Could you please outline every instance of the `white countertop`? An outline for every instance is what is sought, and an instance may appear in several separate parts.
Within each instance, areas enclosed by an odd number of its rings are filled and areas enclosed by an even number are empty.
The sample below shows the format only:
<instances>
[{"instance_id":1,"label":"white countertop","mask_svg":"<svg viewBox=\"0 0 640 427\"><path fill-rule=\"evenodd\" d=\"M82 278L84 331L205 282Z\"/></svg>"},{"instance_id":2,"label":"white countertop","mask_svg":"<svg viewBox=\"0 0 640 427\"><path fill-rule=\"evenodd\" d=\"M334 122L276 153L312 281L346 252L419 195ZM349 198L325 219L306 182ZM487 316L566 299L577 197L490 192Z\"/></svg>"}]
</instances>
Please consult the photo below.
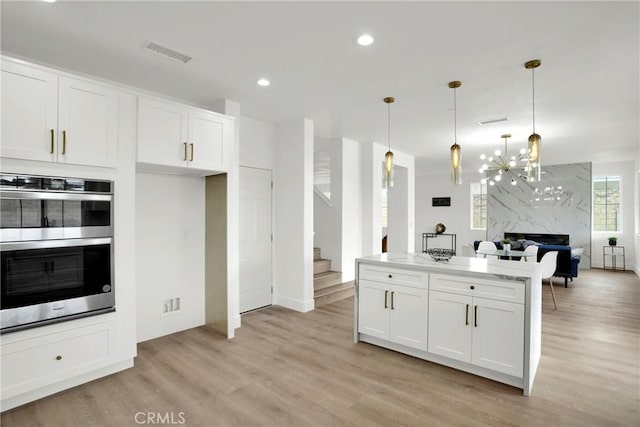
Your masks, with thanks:
<instances>
[{"instance_id":1,"label":"white countertop","mask_svg":"<svg viewBox=\"0 0 640 427\"><path fill-rule=\"evenodd\" d=\"M453 256L450 260L437 262L433 260L429 255L422 253L417 254L409 253L385 253L356 259L357 262L389 265L395 267L407 267L427 270L432 272L451 273L477 273L494 276L504 279L525 281L532 278L539 264L532 262L523 262L519 261L469 257Z\"/></svg>"}]
</instances>

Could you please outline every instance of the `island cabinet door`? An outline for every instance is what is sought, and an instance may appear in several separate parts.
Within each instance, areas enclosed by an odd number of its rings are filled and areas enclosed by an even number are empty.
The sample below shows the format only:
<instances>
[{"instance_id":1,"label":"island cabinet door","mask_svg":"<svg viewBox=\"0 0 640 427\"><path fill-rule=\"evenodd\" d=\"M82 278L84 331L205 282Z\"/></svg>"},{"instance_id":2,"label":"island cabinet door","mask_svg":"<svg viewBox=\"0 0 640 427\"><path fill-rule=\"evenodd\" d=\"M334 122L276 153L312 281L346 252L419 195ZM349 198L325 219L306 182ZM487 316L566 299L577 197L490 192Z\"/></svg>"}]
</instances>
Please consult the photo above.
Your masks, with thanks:
<instances>
[{"instance_id":1,"label":"island cabinet door","mask_svg":"<svg viewBox=\"0 0 640 427\"><path fill-rule=\"evenodd\" d=\"M467 296L435 291L429 291L429 299L428 352L470 363L471 361L471 336L473 327L472 298Z\"/></svg>"},{"instance_id":2,"label":"island cabinet door","mask_svg":"<svg viewBox=\"0 0 640 427\"><path fill-rule=\"evenodd\" d=\"M390 340L399 344L427 351L428 302L428 291L423 289L418 289L401 286L390 286L390 292L389 308L390 312Z\"/></svg>"},{"instance_id":3,"label":"island cabinet door","mask_svg":"<svg viewBox=\"0 0 640 427\"><path fill-rule=\"evenodd\" d=\"M390 288L387 284L365 280L360 280L358 292L358 332L382 339L389 339Z\"/></svg>"},{"instance_id":4,"label":"island cabinet door","mask_svg":"<svg viewBox=\"0 0 640 427\"><path fill-rule=\"evenodd\" d=\"M472 342L472 364L519 377L523 377L524 331L524 305L481 298L473 298L474 323Z\"/></svg>"}]
</instances>

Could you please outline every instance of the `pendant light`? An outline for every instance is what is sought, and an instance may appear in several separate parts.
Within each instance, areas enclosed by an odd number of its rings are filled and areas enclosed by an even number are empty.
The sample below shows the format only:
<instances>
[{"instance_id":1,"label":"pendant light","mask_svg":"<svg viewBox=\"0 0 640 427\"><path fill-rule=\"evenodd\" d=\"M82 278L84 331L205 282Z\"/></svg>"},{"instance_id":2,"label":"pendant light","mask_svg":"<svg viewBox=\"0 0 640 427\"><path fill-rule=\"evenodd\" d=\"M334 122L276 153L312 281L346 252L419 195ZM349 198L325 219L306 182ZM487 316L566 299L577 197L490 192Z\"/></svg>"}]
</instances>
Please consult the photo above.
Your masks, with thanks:
<instances>
[{"instance_id":1,"label":"pendant light","mask_svg":"<svg viewBox=\"0 0 640 427\"><path fill-rule=\"evenodd\" d=\"M461 185L461 147L457 143L457 115L456 92L456 88L461 87L461 81L452 81L448 83L448 87L453 89L454 111L454 144L450 147L451 157L451 183L455 185Z\"/></svg>"},{"instance_id":2,"label":"pendant light","mask_svg":"<svg viewBox=\"0 0 640 427\"><path fill-rule=\"evenodd\" d=\"M393 187L393 176L394 172L393 167L393 154L390 148L391 123L390 104L396 100L392 97L386 97L382 100L387 104L388 114L388 150L385 156L385 164L383 183L384 187L387 188Z\"/></svg>"},{"instance_id":3,"label":"pendant light","mask_svg":"<svg viewBox=\"0 0 640 427\"><path fill-rule=\"evenodd\" d=\"M541 136L535 132L535 85L534 70L541 65L541 60L535 59L526 62L524 65L526 69L530 69L532 73L532 133L528 139L528 148L527 152L528 158L528 181L540 181L541 167Z\"/></svg>"}]
</instances>

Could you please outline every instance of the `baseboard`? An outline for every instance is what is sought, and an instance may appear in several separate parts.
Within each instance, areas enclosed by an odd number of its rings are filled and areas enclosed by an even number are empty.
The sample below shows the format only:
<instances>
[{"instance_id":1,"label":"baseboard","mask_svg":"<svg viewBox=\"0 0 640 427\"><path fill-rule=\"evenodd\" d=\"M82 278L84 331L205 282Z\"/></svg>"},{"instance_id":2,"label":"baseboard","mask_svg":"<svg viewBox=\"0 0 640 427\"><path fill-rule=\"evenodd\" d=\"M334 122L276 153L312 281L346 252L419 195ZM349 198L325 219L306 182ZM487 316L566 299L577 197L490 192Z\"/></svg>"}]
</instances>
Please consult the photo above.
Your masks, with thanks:
<instances>
[{"instance_id":1,"label":"baseboard","mask_svg":"<svg viewBox=\"0 0 640 427\"><path fill-rule=\"evenodd\" d=\"M305 301L300 300L286 297L278 296L274 303L281 306L300 312L305 312L312 311L315 307L314 301L313 299Z\"/></svg>"}]
</instances>

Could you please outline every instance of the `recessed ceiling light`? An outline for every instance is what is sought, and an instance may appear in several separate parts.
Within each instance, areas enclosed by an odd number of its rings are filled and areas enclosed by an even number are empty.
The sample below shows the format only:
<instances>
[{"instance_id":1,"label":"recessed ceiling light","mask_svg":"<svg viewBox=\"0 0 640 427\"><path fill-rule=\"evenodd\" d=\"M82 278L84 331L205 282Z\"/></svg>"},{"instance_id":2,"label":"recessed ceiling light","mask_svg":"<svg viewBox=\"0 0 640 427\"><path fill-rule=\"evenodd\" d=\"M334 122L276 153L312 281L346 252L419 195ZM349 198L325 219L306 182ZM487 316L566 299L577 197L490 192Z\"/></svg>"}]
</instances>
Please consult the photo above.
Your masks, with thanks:
<instances>
[{"instance_id":1,"label":"recessed ceiling light","mask_svg":"<svg viewBox=\"0 0 640 427\"><path fill-rule=\"evenodd\" d=\"M371 35L367 34L361 34L357 39L357 43L362 46L368 46L374 43L374 39Z\"/></svg>"},{"instance_id":2,"label":"recessed ceiling light","mask_svg":"<svg viewBox=\"0 0 640 427\"><path fill-rule=\"evenodd\" d=\"M262 78L257 81L258 86L259 85L265 87L270 85L270 81L264 78Z\"/></svg>"},{"instance_id":3,"label":"recessed ceiling light","mask_svg":"<svg viewBox=\"0 0 640 427\"><path fill-rule=\"evenodd\" d=\"M55 0L41 0L44 2L50 3L54 3L57 1Z\"/></svg>"}]
</instances>

